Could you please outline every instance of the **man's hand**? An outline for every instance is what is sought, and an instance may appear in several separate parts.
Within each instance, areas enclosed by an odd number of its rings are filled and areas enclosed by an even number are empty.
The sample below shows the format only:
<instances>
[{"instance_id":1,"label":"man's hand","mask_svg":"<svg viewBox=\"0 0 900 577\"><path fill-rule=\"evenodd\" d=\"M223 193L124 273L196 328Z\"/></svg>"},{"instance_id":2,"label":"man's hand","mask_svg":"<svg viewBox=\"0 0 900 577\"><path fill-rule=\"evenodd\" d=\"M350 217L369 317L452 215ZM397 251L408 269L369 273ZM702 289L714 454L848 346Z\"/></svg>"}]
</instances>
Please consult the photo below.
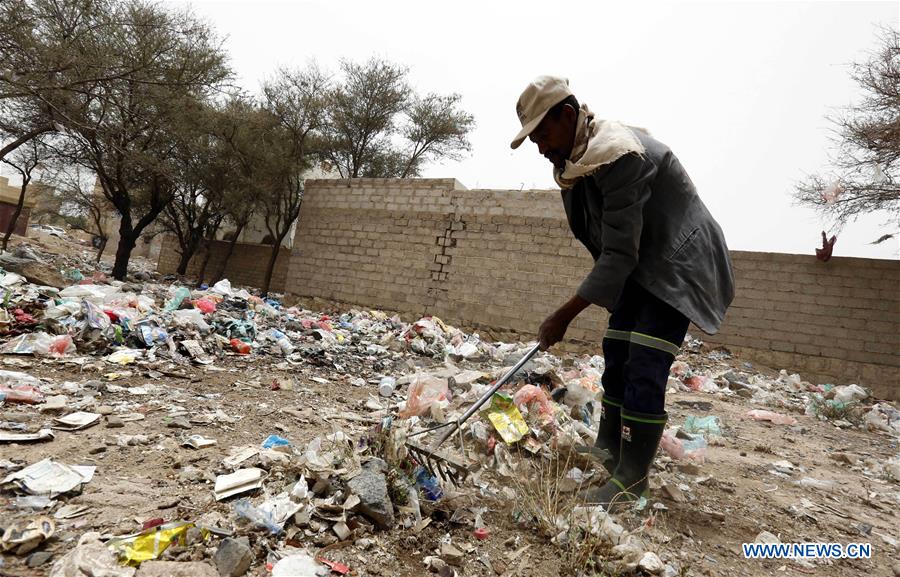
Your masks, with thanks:
<instances>
[{"instance_id":1,"label":"man's hand","mask_svg":"<svg viewBox=\"0 0 900 577\"><path fill-rule=\"evenodd\" d=\"M555 344L562 340L571 321L583 310L589 306L589 302L576 295L556 311L544 320L539 329L538 338L540 346L540 350L546 350Z\"/></svg>"}]
</instances>

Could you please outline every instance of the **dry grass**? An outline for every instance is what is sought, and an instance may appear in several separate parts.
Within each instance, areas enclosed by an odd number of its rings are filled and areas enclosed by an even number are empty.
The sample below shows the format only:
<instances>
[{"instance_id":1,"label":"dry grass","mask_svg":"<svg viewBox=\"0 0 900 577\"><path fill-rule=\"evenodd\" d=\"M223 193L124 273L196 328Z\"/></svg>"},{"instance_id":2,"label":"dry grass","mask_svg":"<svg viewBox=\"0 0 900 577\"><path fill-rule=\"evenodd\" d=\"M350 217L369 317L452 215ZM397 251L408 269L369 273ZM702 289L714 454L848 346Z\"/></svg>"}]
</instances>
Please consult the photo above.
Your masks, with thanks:
<instances>
[{"instance_id":1,"label":"dry grass","mask_svg":"<svg viewBox=\"0 0 900 577\"><path fill-rule=\"evenodd\" d=\"M579 499L573 482L565 476L572 468L583 464L580 456L573 452L550 459L532 456L523 450L516 455L519 466L518 474L509 479L516 494L515 513L520 516L519 522L530 526L560 549L560 567L565 567L567 574L575 576L602 576L607 575L599 563L612 546L598 534L589 531L584 519L577 516L576 507L583 504Z\"/></svg>"},{"instance_id":2,"label":"dry grass","mask_svg":"<svg viewBox=\"0 0 900 577\"><path fill-rule=\"evenodd\" d=\"M813 395L810 399L810 404L816 415L822 416L829 420L844 420L858 426L862 422L865 411L859 402L853 401L845 403L837 403L831 400L827 400L818 395Z\"/></svg>"}]
</instances>

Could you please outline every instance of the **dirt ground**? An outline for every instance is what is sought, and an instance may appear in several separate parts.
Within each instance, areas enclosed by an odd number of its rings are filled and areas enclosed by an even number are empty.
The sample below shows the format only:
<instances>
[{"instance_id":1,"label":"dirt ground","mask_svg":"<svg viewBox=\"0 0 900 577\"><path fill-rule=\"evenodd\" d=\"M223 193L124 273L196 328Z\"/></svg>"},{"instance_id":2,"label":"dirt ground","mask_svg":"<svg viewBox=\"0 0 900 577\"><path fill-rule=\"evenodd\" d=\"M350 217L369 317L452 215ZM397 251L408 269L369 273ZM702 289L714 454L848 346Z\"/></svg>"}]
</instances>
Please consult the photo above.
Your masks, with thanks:
<instances>
[{"instance_id":1,"label":"dirt ground","mask_svg":"<svg viewBox=\"0 0 900 577\"><path fill-rule=\"evenodd\" d=\"M355 442L366 436L405 394L401 387L389 403L377 397L377 374L407 374L413 365L425 369L440 367L438 360L409 353L395 353L377 360L353 353L337 366L310 361L291 363L271 355L226 353L207 366L144 360L119 369L93 358L83 364L16 355L0 356L0 369L22 371L60 386L67 381L81 384L69 401L94 396L86 411L110 406L116 415L138 414L144 417L112 429L106 417L94 426L75 432L56 431L52 442L0 445L0 461L33 463L45 458L78 465L96 465L96 473L79 495L58 497L54 511L64 504L90 507L84 516L58 521L55 535L37 550L51 552L54 558L37 568L26 567L26 558L4 553L0 576L33 577L48 575L53 562L74 548L80 535L94 530L106 537L135 533L147 519L188 520L219 518L221 527L234 527L233 499L216 503L212 488L230 447L259 444L272 433L286 438L301 451L314 438L341 430ZM900 482L865 472L898 454L898 439L887 432L872 431L783 409L799 421L795 426L753 421L745 413L756 405L744 397L689 391L669 391L670 423L683 423L687 415L717 415L724 426L721 443L708 446L705 463L694 464L659 453L651 481L654 489L649 507L617 516L618 522L660 557L671 575L760 575L897 576L900 572ZM330 543L324 557L349 565L353 575L418 576L430 573L423 559L437 555L443 539L467 549L456 574L470 576L529 576L578 575L587 568L568 544L555 544L537 527L522 521L522 499L471 485L423 510L431 520L427 526L404 526L410 515L400 515L394 529L369 533L363 524L346 543L294 529L293 543L317 550ZM741 544L752 541L764 530L787 542L872 543L872 559L798 562L743 559ZM236 534L249 536L256 557L247 575L268 576L267 551L281 544L264 530L237 527ZM25 422L31 431L43 427L54 415L29 404L0 406L0 421ZM693 367L732 368L776 377L773 370L745 365L739 358L710 359L708 348L679 357ZM162 559L211 562L218 537L207 542L169 548ZM465 507L486 507L487 540L476 540L471 522L453 522L453 513ZM515 482L486 469L490 487L523 490L534 470L526 462ZM36 513L12 507L13 492L0 492L2 525ZM286 486L296 478L296 469L272 466L265 487ZM217 440L217 444L200 450L180 445L184 437L194 433ZM116 444L122 435L148 435L149 443L132 447ZM196 417L218 411L238 421L199 423ZM804 476L833 482L826 490L797 484ZM614 575L614 563L604 567L601 547L601 565L588 574ZM111 381L102 376L118 369L130 370L133 375ZM187 430L169 426L180 416L194 421ZM795 467L787 473L778 471L773 462L787 460ZM477 363L461 363L460 368L497 368ZM373 411L372 398L385 408Z\"/></svg>"}]
</instances>

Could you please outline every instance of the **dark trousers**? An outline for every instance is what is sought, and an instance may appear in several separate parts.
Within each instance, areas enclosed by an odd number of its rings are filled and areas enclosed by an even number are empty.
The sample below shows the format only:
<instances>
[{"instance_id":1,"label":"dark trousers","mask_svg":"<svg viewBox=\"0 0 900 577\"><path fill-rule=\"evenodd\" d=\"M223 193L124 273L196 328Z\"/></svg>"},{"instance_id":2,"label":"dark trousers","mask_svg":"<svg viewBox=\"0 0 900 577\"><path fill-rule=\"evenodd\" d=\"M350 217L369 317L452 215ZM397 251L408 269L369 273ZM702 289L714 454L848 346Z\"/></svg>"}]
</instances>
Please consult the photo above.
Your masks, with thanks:
<instances>
[{"instance_id":1,"label":"dark trousers","mask_svg":"<svg viewBox=\"0 0 900 577\"><path fill-rule=\"evenodd\" d=\"M684 315L648 292L630 279L610 315L609 326L602 345L605 363L602 381L606 397L611 401L622 403L625 409L642 413L658 415L665 411L665 393L670 368L687 332L689 321Z\"/></svg>"}]
</instances>

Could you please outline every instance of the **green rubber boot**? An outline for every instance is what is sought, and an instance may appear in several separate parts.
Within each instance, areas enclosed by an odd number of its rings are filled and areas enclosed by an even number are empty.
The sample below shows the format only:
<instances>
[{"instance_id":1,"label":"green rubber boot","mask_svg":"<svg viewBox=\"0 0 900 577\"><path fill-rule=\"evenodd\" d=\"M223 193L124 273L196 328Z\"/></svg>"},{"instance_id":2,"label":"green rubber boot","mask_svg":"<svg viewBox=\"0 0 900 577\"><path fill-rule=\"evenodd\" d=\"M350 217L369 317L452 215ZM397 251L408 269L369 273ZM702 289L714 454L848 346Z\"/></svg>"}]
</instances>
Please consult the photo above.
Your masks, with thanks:
<instances>
[{"instance_id":1,"label":"green rubber boot","mask_svg":"<svg viewBox=\"0 0 900 577\"><path fill-rule=\"evenodd\" d=\"M635 412L622 408L621 413L621 435L620 458L611 478L603 486L586 491L582 496L586 504L603 506L610 512L623 508L649 493L649 473L667 421L667 414L655 415Z\"/></svg>"},{"instance_id":2,"label":"green rubber boot","mask_svg":"<svg viewBox=\"0 0 900 577\"><path fill-rule=\"evenodd\" d=\"M601 400L601 414L598 432L594 447L599 450L596 454L601 458L603 465L611 475L618 465L621 445L621 415L622 401L604 394Z\"/></svg>"}]
</instances>

